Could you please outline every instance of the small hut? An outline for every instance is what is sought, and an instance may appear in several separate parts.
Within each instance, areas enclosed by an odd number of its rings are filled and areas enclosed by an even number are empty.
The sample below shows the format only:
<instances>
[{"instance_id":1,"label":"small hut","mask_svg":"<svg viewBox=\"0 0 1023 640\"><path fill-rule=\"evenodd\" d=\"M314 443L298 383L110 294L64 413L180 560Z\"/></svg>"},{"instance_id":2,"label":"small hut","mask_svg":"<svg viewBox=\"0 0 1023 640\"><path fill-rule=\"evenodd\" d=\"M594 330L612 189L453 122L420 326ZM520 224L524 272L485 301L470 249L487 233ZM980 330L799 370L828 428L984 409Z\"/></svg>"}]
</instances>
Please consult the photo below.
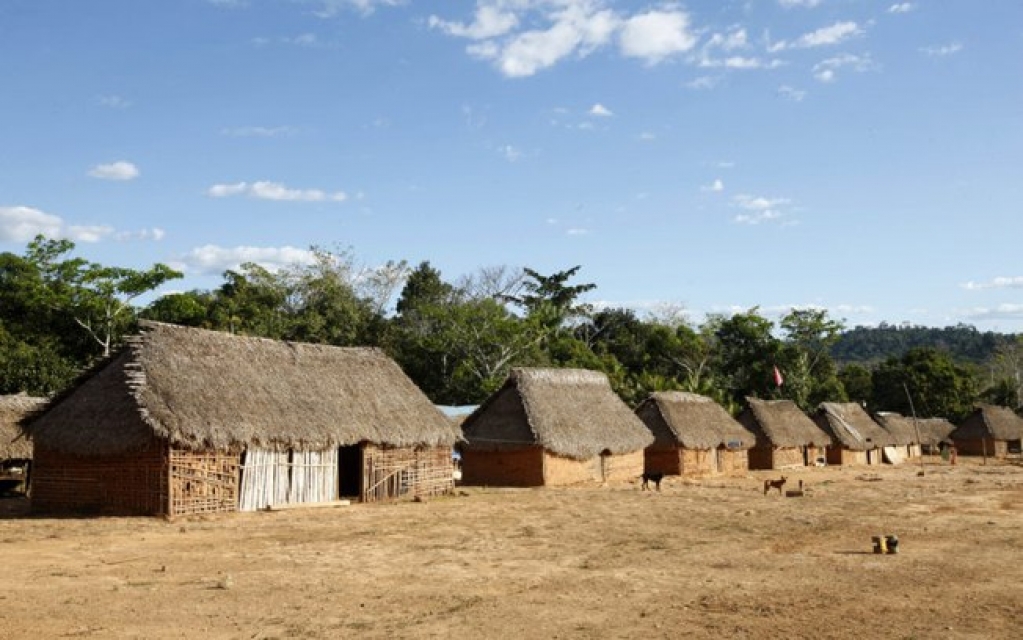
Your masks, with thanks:
<instances>
[{"instance_id":1,"label":"small hut","mask_svg":"<svg viewBox=\"0 0 1023 640\"><path fill-rule=\"evenodd\" d=\"M518 368L512 370L506 382L463 422L462 468L464 484L500 486L546 486L636 478L643 472L643 449L653 441L652 433L613 391L605 374L589 370Z\"/></svg>"},{"instance_id":2,"label":"small hut","mask_svg":"<svg viewBox=\"0 0 1023 640\"><path fill-rule=\"evenodd\" d=\"M906 458L915 458L922 455L922 443L925 433L921 419L904 416L895 412L877 412L874 416L875 420L887 431L892 440L892 448L898 450L897 457ZM887 446L885 455L887 456Z\"/></svg>"},{"instance_id":3,"label":"small hut","mask_svg":"<svg viewBox=\"0 0 1023 640\"><path fill-rule=\"evenodd\" d=\"M453 486L451 449L458 436L456 429L389 357L377 349L333 347L236 336L225 333L147 322L139 335L24 425L34 440L33 510L59 513L146 514L167 516L255 509L284 504L329 502L348 496L367 501L450 491Z\"/></svg>"},{"instance_id":4,"label":"small hut","mask_svg":"<svg viewBox=\"0 0 1023 640\"><path fill-rule=\"evenodd\" d=\"M747 407L736 419L756 436L756 442L748 452L750 469L780 469L815 465L825 462L825 450L832 440L791 400L763 400L755 398L747 398Z\"/></svg>"},{"instance_id":5,"label":"small hut","mask_svg":"<svg viewBox=\"0 0 1023 640\"><path fill-rule=\"evenodd\" d=\"M956 427L948 419L936 417L918 419L918 424L921 434L921 449L922 453L931 454L939 454L943 445L948 445L952 443L951 436Z\"/></svg>"},{"instance_id":6,"label":"small hut","mask_svg":"<svg viewBox=\"0 0 1023 640\"><path fill-rule=\"evenodd\" d=\"M747 450L756 442L754 436L735 420L725 409L708 397L692 393L673 391L654 393L636 408L636 413L654 435L654 443L645 450L645 471L690 476L748 470Z\"/></svg>"},{"instance_id":7,"label":"small hut","mask_svg":"<svg viewBox=\"0 0 1023 640\"><path fill-rule=\"evenodd\" d=\"M41 407L47 401L43 398L32 397L25 394L0 396L0 494L10 491L27 491L31 466L32 452L31 442L21 431L19 424L21 420Z\"/></svg>"},{"instance_id":8,"label":"small hut","mask_svg":"<svg viewBox=\"0 0 1023 640\"><path fill-rule=\"evenodd\" d=\"M976 407L973 412L962 421L950 435L950 439L954 442L958 453L965 455L983 455L995 458L1005 458L1010 451L1018 452L1023 438L1023 419L1010 409L1006 407L987 404L983 404Z\"/></svg>"},{"instance_id":9,"label":"small hut","mask_svg":"<svg viewBox=\"0 0 1023 640\"><path fill-rule=\"evenodd\" d=\"M894 440L859 404L852 402L843 403L825 402L820 404L813 416L814 422L832 438L826 450L826 460L829 465L880 465L882 461L882 447L894 445Z\"/></svg>"}]
</instances>

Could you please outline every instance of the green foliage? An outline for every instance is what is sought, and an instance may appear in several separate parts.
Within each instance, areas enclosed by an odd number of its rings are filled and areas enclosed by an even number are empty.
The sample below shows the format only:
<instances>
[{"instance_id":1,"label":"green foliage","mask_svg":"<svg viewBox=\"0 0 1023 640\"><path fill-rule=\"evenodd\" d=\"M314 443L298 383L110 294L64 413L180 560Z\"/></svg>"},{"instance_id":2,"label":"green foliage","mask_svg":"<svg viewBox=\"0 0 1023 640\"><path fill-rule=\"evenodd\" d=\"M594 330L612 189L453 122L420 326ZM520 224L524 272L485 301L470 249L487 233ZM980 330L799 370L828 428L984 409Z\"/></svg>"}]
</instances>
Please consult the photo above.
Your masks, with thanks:
<instances>
[{"instance_id":1,"label":"green foliage","mask_svg":"<svg viewBox=\"0 0 1023 640\"><path fill-rule=\"evenodd\" d=\"M978 386L972 371L965 366L956 364L948 353L931 348L913 348L900 358L891 357L874 370L871 409L895 411L909 415L913 410L919 417L944 417L956 422L968 414L978 396ZM906 393L907 388L912 399L912 403Z\"/></svg>"},{"instance_id":2,"label":"green foliage","mask_svg":"<svg viewBox=\"0 0 1023 640\"><path fill-rule=\"evenodd\" d=\"M870 366L877 364L891 357L900 357L913 348L927 347L945 350L958 362L981 364L989 360L1001 344L1012 340L1012 337L990 332L980 332L974 327L961 324L949 327L937 328L883 323L876 328L858 326L841 334L829 352L838 363L858 363Z\"/></svg>"}]
</instances>

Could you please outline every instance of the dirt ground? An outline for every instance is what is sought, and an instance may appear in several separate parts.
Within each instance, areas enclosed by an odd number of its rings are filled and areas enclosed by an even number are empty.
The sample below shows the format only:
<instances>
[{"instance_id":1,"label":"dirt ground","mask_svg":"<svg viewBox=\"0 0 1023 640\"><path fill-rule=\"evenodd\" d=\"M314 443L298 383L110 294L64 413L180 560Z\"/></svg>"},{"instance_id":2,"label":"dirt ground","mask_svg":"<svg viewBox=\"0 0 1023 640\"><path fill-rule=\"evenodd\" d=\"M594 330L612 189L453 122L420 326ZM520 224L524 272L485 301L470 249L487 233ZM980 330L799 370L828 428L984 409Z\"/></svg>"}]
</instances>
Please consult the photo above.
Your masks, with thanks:
<instances>
[{"instance_id":1,"label":"dirt ground","mask_svg":"<svg viewBox=\"0 0 1023 640\"><path fill-rule=\"evenodd\" d=\"M168 521L149 518L47 519L24 516L24 499L0 499L0 638L494 638L1013 638L1023 635L1023 465L961 459L955 468L931 459L921 478L919 464L877 468L817 468L787 472L789 490L804 481L805 497L763 496L763 479L779 477L780 472L752 472L739 478L667 479L659 493L641 491L638 482L606 487L522 490L459 488L454 496L415 502L279 511ZM871 536L898 535L898 555L873 554Z\"/></svg>"}]
</instances>

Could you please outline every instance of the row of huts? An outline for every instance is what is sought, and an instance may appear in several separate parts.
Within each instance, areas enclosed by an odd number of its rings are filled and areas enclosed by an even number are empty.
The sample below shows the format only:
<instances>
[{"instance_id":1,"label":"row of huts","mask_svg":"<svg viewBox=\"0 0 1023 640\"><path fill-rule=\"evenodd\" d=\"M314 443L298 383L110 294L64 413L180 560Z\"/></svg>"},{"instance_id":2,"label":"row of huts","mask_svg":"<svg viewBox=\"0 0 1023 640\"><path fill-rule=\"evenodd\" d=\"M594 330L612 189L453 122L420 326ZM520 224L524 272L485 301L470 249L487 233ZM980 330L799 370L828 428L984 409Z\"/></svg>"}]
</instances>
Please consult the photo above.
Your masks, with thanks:
<instances>
[{"instance_id":1,"label":"row of huts","mask_svg":"<svg viewBox=\"0 0 1023 640\"><path fill-rule=\"evenodd\" d=\"M827 464L875 464L916 456L952 439L963 454L982 453L998 457L1019 444L1023 421L1008 409L983 405L957 429L945 420L917 420L885 412L872 417L855 403L824 403L810 416L789 401L748 399L748 406L736 419L709 398L682 392L656 392L633 411L622 402L602 373L570 369L514 369L502 387L459 424L437 409L392 360L377 349L300 344L148 322L119 354L99 364L62 395L44 402L15 395L0 401L0 435L0 458L32 459L31 500L37 512L178 515L260 509L284 504L333 502L345 498L367 501L445 493L454 488L452 450L459 450L463 484L502 486L542 486L634 478L645 472L697 475Z\"/></svg>"}]
</instances>

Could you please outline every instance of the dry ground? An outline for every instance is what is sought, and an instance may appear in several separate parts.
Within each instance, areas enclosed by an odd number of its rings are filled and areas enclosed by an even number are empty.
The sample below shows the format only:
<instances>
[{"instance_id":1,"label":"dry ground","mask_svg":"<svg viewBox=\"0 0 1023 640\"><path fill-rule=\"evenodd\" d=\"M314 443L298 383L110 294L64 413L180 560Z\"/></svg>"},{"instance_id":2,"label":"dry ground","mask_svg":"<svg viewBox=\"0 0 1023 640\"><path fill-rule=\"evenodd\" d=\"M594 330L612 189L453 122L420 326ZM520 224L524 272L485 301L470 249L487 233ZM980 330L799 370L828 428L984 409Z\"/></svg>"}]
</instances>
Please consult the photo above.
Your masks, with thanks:
<instances>
[{"instance_id":1,"label":"dry ground","mask_svg":"<svg viewBox=\"0 0 1023 640\"><path fill-rule=\"evenodd\" d=\"M956 467L931 462L921 478L919 466L807 469L788 473L790 489L802 478L809 495L798 499L762 494L763 479L780 474L756 471L737 478L667 481L660 493L640 491L637 483L606 487L533 490L462 489L454 496L429 501L242 514L167 522L151 518L45 519L22 516L23 500L0 500L0 638L449 638L953 638L1023 638L1023 466L960 459ZM895 533L900 539L899 555L873 555L870 536Z\"/></svg>"}]
</instances>

